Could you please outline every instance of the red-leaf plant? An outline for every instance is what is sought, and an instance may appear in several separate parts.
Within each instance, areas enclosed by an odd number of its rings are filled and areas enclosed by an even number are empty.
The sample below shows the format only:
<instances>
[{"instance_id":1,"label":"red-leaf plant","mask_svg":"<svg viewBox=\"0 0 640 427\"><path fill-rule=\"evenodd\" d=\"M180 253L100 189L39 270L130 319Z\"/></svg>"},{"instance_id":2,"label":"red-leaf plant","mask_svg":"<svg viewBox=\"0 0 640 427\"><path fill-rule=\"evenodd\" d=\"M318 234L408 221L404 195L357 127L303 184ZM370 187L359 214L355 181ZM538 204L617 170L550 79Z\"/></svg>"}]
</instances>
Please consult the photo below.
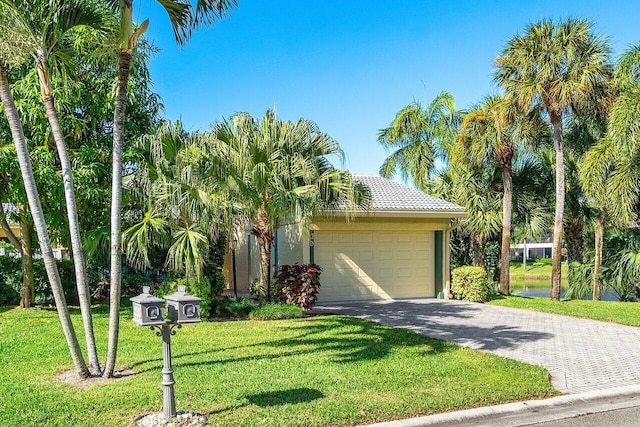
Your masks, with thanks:
<instances>
[{"instance_id":1,"label":"red-leaf plant","mask_svg":"<svg viewBox=\"0 0 640 427\"><path fill-rule=\"evenodd\" d=\"M287 304L296 305L300 306L303 310L309 310L316 302L320 284L319 277L323 268L316 264L296 264L290 265L281 265L276 276L276 281L279 291L279 299Z\"/></svg>"}]
</instances>

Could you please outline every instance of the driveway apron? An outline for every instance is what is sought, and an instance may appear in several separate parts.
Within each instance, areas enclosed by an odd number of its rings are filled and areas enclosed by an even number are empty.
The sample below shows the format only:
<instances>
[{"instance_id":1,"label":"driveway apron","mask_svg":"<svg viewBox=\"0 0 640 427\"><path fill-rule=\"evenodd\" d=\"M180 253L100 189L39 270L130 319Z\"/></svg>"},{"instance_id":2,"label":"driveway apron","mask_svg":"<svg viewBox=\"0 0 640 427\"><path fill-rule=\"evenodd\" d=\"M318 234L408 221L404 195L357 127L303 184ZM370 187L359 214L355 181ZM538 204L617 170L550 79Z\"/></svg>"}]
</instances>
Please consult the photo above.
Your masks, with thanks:
<instances>
[{"instance_id":1,"label":"driveway apron","mask_svg":"<svg viewBox=\"0 0 640 427\"><path fill-rule=\"evenodd\" d=\"M627 385L640 385L640 370L638 364L640 357L640 328L586 319L483 304L430 299L395 301L353 302L319 306L313 311L326 313L343 314L373 321L390 326L408 329L427 336L455 342L465 346L513 359L545 367L550 373L553 386L563 393L574 393L611 388Z\"/></svg>"}]
</instances>

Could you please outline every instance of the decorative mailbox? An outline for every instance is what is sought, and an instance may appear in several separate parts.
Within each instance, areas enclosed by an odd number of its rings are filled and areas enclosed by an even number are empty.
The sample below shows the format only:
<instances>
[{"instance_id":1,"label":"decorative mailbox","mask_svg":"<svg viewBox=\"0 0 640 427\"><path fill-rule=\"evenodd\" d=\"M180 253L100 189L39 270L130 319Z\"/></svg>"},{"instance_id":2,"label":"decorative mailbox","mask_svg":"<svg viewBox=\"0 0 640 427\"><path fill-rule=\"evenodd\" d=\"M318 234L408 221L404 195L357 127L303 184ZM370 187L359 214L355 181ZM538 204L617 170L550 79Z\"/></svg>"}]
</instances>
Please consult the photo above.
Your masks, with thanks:
<instances>
[{"instance_id":1,"label":"decorative mailbox","mask_svg":"<svg viewBox=\"0 0 640 427\"><path fill-rule=\"evenodd\" d=\"M150 288L144 285L142 294L135 297L131 298L133 309L133 321L139 326L148 326L159 325L165 323L164 314L164 300L156 297L150 294Z\"/></svg>"},{"instance_id":2,"label":"decorative mailbox","mask_svg":"<svg viewBox=\"0 0 640 427\"><path fill-rule=\"evenodd\" d=\"M201 299L187 294L185 291L185 286L178 286L178 291L175 293L164 297L168 304L168 319L173 322L179 324L200 322L200 305Z\"/></svg>"}]
</instances>

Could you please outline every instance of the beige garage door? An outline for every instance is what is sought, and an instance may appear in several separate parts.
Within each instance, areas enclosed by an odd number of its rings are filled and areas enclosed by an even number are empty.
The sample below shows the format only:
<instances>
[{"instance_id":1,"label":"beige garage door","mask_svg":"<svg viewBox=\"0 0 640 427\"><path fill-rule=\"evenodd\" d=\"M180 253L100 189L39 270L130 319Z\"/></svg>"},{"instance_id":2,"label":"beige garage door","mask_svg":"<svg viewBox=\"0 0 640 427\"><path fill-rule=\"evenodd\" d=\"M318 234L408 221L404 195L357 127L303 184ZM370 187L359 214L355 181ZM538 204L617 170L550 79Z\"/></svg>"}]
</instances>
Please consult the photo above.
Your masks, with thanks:
<instances>
[{"instance_id":1,"label":"beige garage door","mask_svg":"<svg viewBox=\"0 0 640 427\"><path fill-rule=\"evenodd\" d=\"M323 267L319 297L320 302L355 300L428 297L435 297L434 256L434 231L340 231L316 231L315 236L314 258L316 263Z\"/></svg>"}]
</instances>

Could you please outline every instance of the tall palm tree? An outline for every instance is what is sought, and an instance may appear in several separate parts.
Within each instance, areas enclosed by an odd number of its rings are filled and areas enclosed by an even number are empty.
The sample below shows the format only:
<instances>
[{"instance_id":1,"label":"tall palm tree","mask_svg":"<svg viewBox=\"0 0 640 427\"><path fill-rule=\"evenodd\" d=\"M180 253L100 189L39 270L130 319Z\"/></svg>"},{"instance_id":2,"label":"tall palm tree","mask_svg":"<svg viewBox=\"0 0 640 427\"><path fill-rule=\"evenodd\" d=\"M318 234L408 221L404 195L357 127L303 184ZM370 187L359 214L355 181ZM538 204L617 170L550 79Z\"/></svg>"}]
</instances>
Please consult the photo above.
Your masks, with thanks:
<instances>
[{"instance_id":1,"label":"tall palm tree","mask_svg":"<svg viewBox=\"0 0 640 427\"><path fill-rule=\"evenodd\" d=\"M57 62L58 68L63 69L67 64L62 63L67 57L66 47L73 43L72 31L85 27L89 27L101 31L106 29L107 24L105 11L98 8L96 3L77 0L52 0L48 1L2 0L3 7L13 9L7 16L14 19L5 19L2 24L13 28L22 27L20 32L30 35L30 39L25 42L32 47L30 54L34 60L38 76L42 100L61 164L71 245L73 256L78 294L86 339L88 360L91 368L96 374L101 371L97 353L92 320L89 288L86 278L86 271L79 226L71 163L68 152L63 131L56 107L51 79L50 62Z\"/></svg>"},{"instance_id":2,"label":"tall palm tree","mask_svg":"<svg viewBox=\"0 0 640 427\"><path fill-rule=\"evenodd\" d=\"M389 150L394 150L380 168L380 174L385 177L392 178L398 170L404 180L410 178L414 185L423 190L427 188L429 180L436 165L436 160L445 161L455 141L458 129L459 116L455 110L455 102L452 96L446 92L442 92L430 103L425 108L417 103L412 103L399 111L389 127L381 130L378 137L378 142Z\"/></svg>"},{"instance_id":3,"label":"tall palm tree","mask_svg":"<svg viewBox=\"0 0 640 427\"><path fill-rule=\"evenodd\" d=\"M313 215L323 208L331 207L350 210L368 201L368 190L353 180L350 173L333 168L326 156L342 156L342 152L337 142L327 134L320 131L315 123L302 119L295 122L278 120L273 111L268 110L263 118L258 120L245 113L236 114L229 120L216 124L208 135L213 152L210 161L210 169L218 181L224 184L234 208L238 225L243 227L247 223L251 224L251 234L259 239L260 254L261 288L269 296L271 250L275 232L282 224L295 224L304 229Z\"/></svg>"},{"instance_id":4,"label":"tall palm tree","mask_svg":"<svg viewBox=\"0 0 640 427\"><path fill-rule=\"evenodd\" d=\"M118 11L120 21L118 77L114 113L112 157L111 241L111 252L110 271L111 277L109 333L107 355L103 376L112 377L114 372L118 346L121 279L121 242L122 174L122 150L124 134L124 124L127 96L127 88L133 51L139 38L146 30L150 21L146 20L136 29L133 20L133 0L107 0L108 4ZM211 24L227 15L232 7L236 4L235 0L197 0L195 7L187 0L158 0L159 4L166 10L178 44L182 45L189 39L192 30L201 25Z\"/></svg>"},{"instance_id":5,"label":"tall palm tree","mask_svg":"<svg viewBox=\"0 0 640 427\"><path fill-rule=\"evenodd\" d=\"M602 267L604 256L605 219L609 218L622 227L627 227L628 222L634 219L632 214L640 198L640 170L638 166L640 158L640 44L626 50L616 64L614 90L617 94L607 117L607 133L587 153L581 169L581 179L589 194L598 204L595 232L595 250L593 274L593 299L600 299L603 277Z\"/></svg>"},{"instance_id":6,"label":"tall palm tree","mask_svg":"<svg viewBox=\"0 0 640 427\"><path fill-rule=\"evenodd\" d=\"M3 51L0 43L0 99L11 130L21 171L30 209L40 244L40 248L49 280L62 327L76 370L81 377L88 377L90 373L83 357L71 319L64 295L61 281L51 245L37 188L21 121L18 115L9 84L7 68L11 54Z\"/></svg>"},{"instance_id":7,"label":"tall palm tree","mask_svg":"<svg viewBox=\"0 0 640 427\"><path fill-rule=\"evenodd\" d=\"M502 225L499 293L509 295L509 269L513 196L513 160L518 143L527 143L544 137L545 127L539 120L534 119L540 115L525 116L510 99L497 95L488 97L479 105L465 115L462 121L459 137L459 145L454 152L454 161L465 161L469 160L479 166L486 162L498 165L501 171L502 179Z\"/></svg>"},{"instance_id":8,"label":"tall palm tree","mask_svg":"<svg viewBox=\"0 0 640 427\"><path fill-rule=\"evenodd\" d=\"M556 194L551 295L551 300L560 300L560 290L563 220L565 196L563 116L568 113L576 106L583 105L600 93L611 73L609 61L609 46L606 40L594 34L592 30L593 25L589 21L577 19L569 19L558 24L550 20L544 20L528 26L523 35L517 35L509 41L496 62L497 68L495 79L504 89L507 95L513 97L523 109L529 110L536 106L547 115L553 127L556 158Z\"/></svg>"}]
</instances>

